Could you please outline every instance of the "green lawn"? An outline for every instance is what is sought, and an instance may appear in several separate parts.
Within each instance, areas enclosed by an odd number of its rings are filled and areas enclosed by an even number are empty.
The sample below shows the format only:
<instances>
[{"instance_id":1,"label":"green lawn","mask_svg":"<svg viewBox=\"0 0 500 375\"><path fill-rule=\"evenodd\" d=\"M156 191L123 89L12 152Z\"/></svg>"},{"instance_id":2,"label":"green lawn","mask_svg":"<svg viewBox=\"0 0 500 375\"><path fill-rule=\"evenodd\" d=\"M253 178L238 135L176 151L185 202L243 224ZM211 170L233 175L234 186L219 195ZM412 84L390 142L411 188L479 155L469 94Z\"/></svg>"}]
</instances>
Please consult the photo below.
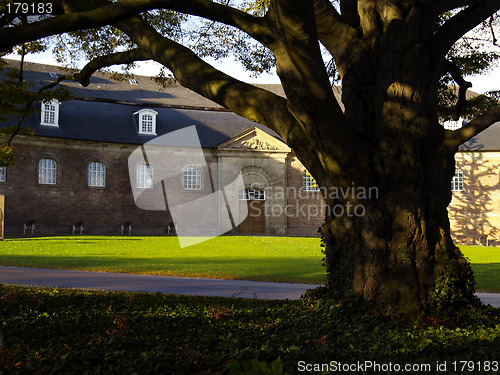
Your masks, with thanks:
<instances>
[{"instance_id":1,"label":"green lawn","mask_svg":"<svg viewBox=\"0 0 500 375\"><path fill-rule=\"evenodd\" d=\"M76 236L74 237L58 237L10 239L0 242L0 265L8 265L133 273L180 276L239 279L315 283L325 283L325 270L322 266L323 255L320 250L320 242L318 238L254 237L242 237L236 236L218 237L190 247L180 248L176 237L134 237Z\"/></svg>"},{"instance_id":2,"label":"green lawn","mask_svg":"<svg viewBox=\"0 0 500 375\"><path fill-rule=\"evenodd\" d=\"M479 291L494 292L500 292L500 247L463 246L459 248L470 261L473 268L476 281L476 289Z\"/></svg>"},{"instance_id":3,"label":"green lawn","mask_svg":"<svg viewBox=\"0 0 500 375\"><path fill-rule=\"evenodd\" d=\"M325 283L325 270L322 266L323 256L320 251L320 242L318 238L278 237L246 237L234 236L218 237L199 244L185 248L180 248L176 237L96 236L77 236L73 237L53 237L8 239L0 243L0 265L9 265L103 271L198 277L223 278L291 282ZM488 247L460 247L473 266L479 291L493 291L500 292L500 248Z\"/></svg>"}]
</instances>

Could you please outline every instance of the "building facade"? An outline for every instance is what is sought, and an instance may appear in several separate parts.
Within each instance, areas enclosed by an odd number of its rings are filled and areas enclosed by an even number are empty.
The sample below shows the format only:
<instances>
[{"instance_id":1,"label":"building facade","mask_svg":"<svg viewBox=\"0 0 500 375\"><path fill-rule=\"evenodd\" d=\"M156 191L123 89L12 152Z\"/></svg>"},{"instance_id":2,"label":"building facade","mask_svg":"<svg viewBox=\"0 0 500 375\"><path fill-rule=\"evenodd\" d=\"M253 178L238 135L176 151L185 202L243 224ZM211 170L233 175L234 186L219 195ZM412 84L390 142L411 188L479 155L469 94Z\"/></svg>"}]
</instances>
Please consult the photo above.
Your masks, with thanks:
<instances>
[{"instance_id":1,"label":"building facade","mask_svg":"<svg viewBox=\"0 0 500 375\"><path fill-rule=\"evenodd\" d=\"M34 221L37 234L66 234L72 232L74 223L82 222L87 234L120 234L122 224L131 223L135 234L175 234L175 225L169 205L175 205L170 196L171 188L166 189L161 169L146 159L130 165L130 155L163 136L195 125L203 158L178 165L179 178L175 187L185 199L195 201L213 193L227 183L221 179L225 168L232 168L241 173L245 186L238 194L239 206L250 215L232 218L235 224L230 233L280 235L315 235L324 218L323 201L321 194L291 150L275 133L258 124L250 122L179 86L161 90L148 77L137 77L132 81L115 82L103 75L97 75L86 90L71 82L65 84L75 98L66 102L39 103L37 112L28 116L23 124L34 130L36 136L17 136L13 144L18 164L0 170L0 194L5 195L5 229L7 234L23 232L25 222ZM28 63L25 69L26 78L43 86L63 73L55 67ZM9 126L16 122L13 118L2 126ZM189 152L184 160L193 160Z\"/></svg>"},{"instance_id":2,"label":"building facade","mask_svg":"<svg viewBox=\"0 0 500 375\"><path fill-rule=\"evenodd\" d=\"M132 80L115 81L103 74L97 74L86 89L73 82L64 82L73 98L65 102L38 103L38 111L26 117L24 125L34 130L36 136L17 136L13 142L18 163L14 166L0 169L0 194L5 195L5 231L6 235L22 233L26 222L34 220L36 234L72 234L73 224L83 222L85 234L119 234L124 223L131 223L133 234L172 234L176 232L172 212L177 203L170 192L177 189L183 200L201 203L203 198L218 192L229 183L226 177L241 173L244 186L238 193L238 207L232 207L230 218L233 225L229 233L273 235L318 236L318 229L323 223L325 210L322 195L312 178L291 150L277 134L262 126L235 115L212 102L180 86L161 88L148 77L136 77ZM456 175L452 182L453 198L449 208L452 235L457 243L491 245L500 244L500 123L497 123L462 146L456 156ZM194 160L192 151L187 151L185 161L176 165L178 172L170 186L166 184L165 174L148 153L147 145L161 137L195 125L202 156ZM66 73L53 66L26 63L25 78L39 88ZM219 222L224 213L201 206L199 212L203 220ZM282 95L280 86L267 84L266 89ZM134 152L144 156L132 163L131 156ZM166 157L162 161L172 169L173 162ZM16 119L0 125L11 126Z\"/></svg>"},{"instance_id":3,"label":"building facade","mask_svg":"<svg viewBox=\"0 0 500 375\"><path fill-rule=\"evenodd\" d=\"M455 241L461 244L499 246L500 242L500 122L492 126L461 146L455 158L456 162L456 173L452 183L452 201L448 209L452 231Z\"/></svg>"}]
</instances>

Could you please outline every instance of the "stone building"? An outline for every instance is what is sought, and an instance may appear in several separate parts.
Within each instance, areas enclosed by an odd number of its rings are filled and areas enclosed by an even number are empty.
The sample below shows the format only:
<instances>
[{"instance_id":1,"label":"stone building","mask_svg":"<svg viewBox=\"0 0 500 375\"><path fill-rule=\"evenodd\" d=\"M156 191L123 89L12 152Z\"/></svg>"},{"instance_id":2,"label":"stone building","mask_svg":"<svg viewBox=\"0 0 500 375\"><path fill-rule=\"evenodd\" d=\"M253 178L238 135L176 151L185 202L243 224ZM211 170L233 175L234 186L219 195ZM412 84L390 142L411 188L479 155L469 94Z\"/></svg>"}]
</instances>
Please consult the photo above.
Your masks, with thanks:
<instances>
[{"instance_id":1,"label":"stone building","mask_svg":"<svg viewBox=\"0 0 500 375\"><path fill-rule=\"evenodd\" d=\"M468 244L498 246L500 242L500 122L492 126L461 146L456 156L456 173L452 183L452 201L449 207L450 222L454 238L457 243Z\"/></svg>"},{"instance_id":2,"label":"stone building","mask_svg":"<svg viewBox=\"0 0 500 375\"><path fill-rule=\"evenodd\" d=\"M39 103L37 112L27 116L24 125L34 130L36 136L17 136L14 142L17 165L0 169L0 194L5 195L5 234L22 232L24 223L34 219L37 234L66 234L71 232L73 223L83 222L86 234L119 234L123 223L131 221L134 234L170 234L175 230L171 213L176 203L170 199L172 185L181 197L195 203L223 189L227 182L220 177L231 168L241 173L244 186L238 193L239 205L231 210L232 233L307 236L315 236L324 219L324 206L322 196L311 177L286 144L271 130L236 115L191 91L180 86L161 88L147 76L117 81L104 74L96 74L85 89L75 82L62 83L71 93L73 99L63 102ZM453 198L449 211L453 237L457 243L498 244L500 240L500 122L461 146L456 158L457 172L452 184ZM195 125L204 160L177 165L178 175L171 186L165 185L161 170L147 160L146 146L153 140ZM26 63L24 77L38 88L68 73L55 66ZM199 203L200 219L218 223L226 214ZM267 89L283 96L280 85L265 85ZM135 152L145 156L131 166L130 157ZM16 123L16 118L0 125L9 126ZM245 207L249 215L239 218Z\"/></svg>"},{"instance_id":3,"label":"stone building","mask_svg":"<svg viewBox=\"0 0 500 375\"><path fill-rule=\"evenodd\" d=\"M133 152L159 137L195 125L204 160L179 167L178 187L185 199L194 201L219 189L219 169L230 164L241 172L245 187L239 194L240 207L246 206L250 214L240 223L236 216L231 233L286 235L315 235L324 218L322 196L301 164L278 135L268 129L225 110L216 104L180 86L161 88L147 76L119 81L112 80L108 75L97 74L86 89L75 82L62 83L71 93L73 99L63 102L38 103L38 112L28 115L23 125L34 130L36 136L16 136L13 144L18 162L15 166L0 169L0 194L5 195L5 230L7 234L23 232L26 221L35 220L36 234L61 234L70 233L75 222L84 222L84 233L120 233L122 223L131 222L135 234L172 234L175 229L170 209L163 198L170 195L162 182L161 172L146 160L130 167L130 157ZM24 77L38 87L47 84L66 72L54 66L26 63ZM141 199L148 199L154 203L152 207L147 207L134 197L134 191L140 191ZM16 118L0 125L10 126L16 123ZM267 89L278 90L279 86L271 85Z\"/></svg>"}]
</instances>

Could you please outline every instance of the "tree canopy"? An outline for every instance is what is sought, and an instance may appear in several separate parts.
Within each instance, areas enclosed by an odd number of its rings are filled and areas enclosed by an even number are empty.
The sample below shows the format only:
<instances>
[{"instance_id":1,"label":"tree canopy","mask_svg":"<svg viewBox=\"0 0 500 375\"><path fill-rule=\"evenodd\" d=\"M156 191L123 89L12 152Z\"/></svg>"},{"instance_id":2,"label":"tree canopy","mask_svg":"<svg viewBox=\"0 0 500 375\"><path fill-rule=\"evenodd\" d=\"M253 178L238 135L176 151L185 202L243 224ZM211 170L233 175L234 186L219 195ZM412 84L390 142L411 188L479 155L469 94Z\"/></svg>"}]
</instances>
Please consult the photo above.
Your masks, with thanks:
<instances>
[{"instance_id":1,"label":"tree canopy","mask_svg":"<svg viewBox=\"0 0 500 375\"><path fill-rule=\"evenodd\" d=\"M497 4L491 1L447 1L436 4L426 1L357 1L353 0L275 1L268 0L238 1L185 0L93 1L51 1L50 13L42 1L27 1L38 5L26 9L9 0L2 5L0 50L4 54L15 49L42 50L52 45L59 61L87 60L89 64L75 77L85 86L93 71L115 64L131 64L140 60L155 60L167 68L181 84L251 120L267 125L293 144L293 138L307 139L306 134L321 133L320 129L304 129L299 117L316 111L313 101L294 100L298 96L322 96L335 111L335 121L330 125L339 133L349 132L349 112L344 113L331 93L328 76L332 76L347 88L352 80L361 86L370 84L370 77L362 77L355 64L361 64L362 56L373 53L374 48L396 42L390 40L391 30L401 28L402 23L412 26L404 31L420 33L433 67L429 72L443 94L439 103L443 117L458 117L455 105L458 97L455 92L446 89L453 80L465 89L470 86L461 78L465 74L482 74L499 59L499 52L483 49L497 44L498 27ZM198 58L209 55L219 58L233 55L248 69L257 73L270 70L276 66L288 99L284 100L262 90L243 83L218 71ZM467 136L457 134L455 138L464 141ZM460 101L458 112L467 107ZM314 165L318 163L324 156L317 155ZM48 13L39 15L41 9ZM368 69L364 74L373 75Z\"/></svg>"}]
</instances>

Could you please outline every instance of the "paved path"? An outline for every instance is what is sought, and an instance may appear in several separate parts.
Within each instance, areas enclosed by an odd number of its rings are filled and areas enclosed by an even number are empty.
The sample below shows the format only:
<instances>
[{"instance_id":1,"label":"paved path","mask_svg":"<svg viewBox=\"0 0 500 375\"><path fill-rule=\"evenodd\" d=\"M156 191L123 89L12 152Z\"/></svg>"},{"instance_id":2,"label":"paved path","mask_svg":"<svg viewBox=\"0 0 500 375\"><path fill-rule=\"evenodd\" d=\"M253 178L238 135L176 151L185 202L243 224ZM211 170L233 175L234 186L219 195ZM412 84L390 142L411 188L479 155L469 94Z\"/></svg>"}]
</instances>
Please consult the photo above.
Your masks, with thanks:
<instances>
[{"instance_id":1,"label":"paved path","mask_svg":"<svg viewBox=\"0 0 500 375\"><path fill-rule=\"evenodd\" d=\"M162 276L144 275L117 273L78 271L55 269L48 269L4 266L0 266L0 283L23 285L52 286L74 288L96 289L122 291L145 292L155 293L159 292L171 294L249 298L268 299L298 299L308 289L317 287L317 285L310 284L280 283L234 280L208 279Z\"/></svg>"},{"instance_id":2,"label":"paved path","mask_svg":"<svg viewBox=\"0 0 500 375\"><path fill-rule=\"evenodd\" d=\"M0 283L22 285L53 286L61 287L108 290L175 294L188 295L232 297L267 299L298 299L308 289L314 288L319 285L311 284L279 283L236 280L206 279L115 273L80 271L4 266L0 266ZM484 303L500 308L500 294L494 293L477 293Z\"/></svg>"}]
</instances>

